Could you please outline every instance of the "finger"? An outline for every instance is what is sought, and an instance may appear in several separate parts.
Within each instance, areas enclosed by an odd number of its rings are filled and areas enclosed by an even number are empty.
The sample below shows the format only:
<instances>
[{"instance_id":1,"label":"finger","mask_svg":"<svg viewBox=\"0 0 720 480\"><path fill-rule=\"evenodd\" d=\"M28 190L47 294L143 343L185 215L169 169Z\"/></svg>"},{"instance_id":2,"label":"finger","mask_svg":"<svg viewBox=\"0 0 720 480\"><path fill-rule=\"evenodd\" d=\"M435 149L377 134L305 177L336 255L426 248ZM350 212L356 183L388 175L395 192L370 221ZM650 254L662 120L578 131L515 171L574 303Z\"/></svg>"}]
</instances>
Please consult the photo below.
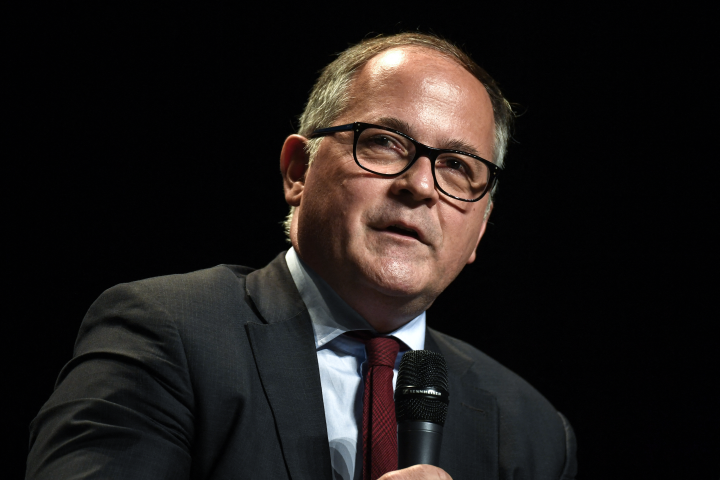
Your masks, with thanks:
<instances>
[{"instance_id":1,"label":"finger","mask_svg":"<svg viewBox=\"0 0 720 480\"><path fill-rule=\"evenodd\" d=\"M416 465L405 469L389 472L378 479L380 480L452 480L452 478L441 468L429 465Z\"/></svg>"}]
</instances>

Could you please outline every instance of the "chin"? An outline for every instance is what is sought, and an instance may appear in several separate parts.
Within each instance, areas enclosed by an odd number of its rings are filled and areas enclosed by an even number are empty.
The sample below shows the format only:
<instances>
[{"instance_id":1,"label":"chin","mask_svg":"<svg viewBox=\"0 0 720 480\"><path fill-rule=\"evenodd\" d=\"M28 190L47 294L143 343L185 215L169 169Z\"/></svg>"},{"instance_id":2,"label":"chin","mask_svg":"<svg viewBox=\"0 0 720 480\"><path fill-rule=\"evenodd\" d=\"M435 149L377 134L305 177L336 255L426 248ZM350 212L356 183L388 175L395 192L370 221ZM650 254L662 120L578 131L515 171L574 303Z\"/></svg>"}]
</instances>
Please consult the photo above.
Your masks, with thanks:
<instances>
[{"instance_id":1,"label":"chin","mask_svg":"<svg viewBox=\"0 0 720 480\"><path fill-rule=\"evenodd\" d=\"M409 261L405 259L394 257L385 257L374 263L370 268L366 268L366 276L376 290L386 295L400 297L407 296L409 297L421 295L425 289L423 288L427 281L427 273L424 265L418 265L418 262Z\"/></svg>"}]
</instances>

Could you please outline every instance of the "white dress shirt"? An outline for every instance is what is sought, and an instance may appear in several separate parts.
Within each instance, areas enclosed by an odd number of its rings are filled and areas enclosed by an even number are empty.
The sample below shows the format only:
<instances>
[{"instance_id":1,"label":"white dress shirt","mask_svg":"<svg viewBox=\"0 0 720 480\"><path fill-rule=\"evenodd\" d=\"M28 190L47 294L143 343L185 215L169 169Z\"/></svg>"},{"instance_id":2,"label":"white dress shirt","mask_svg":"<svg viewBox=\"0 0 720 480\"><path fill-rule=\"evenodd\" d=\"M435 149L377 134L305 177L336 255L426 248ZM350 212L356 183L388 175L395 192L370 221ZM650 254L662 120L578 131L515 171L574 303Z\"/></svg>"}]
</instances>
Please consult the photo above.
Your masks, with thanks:
<instances>
[{"instance_id":1,"label":"white dress shirt","mask_svg":"<svg viewBox=\"0 0 720 480\"><path fill-rule=\"evenodd\" d=\"M357 480L361 479L362 451L362 402L364 390L363 373L366 357L364 344L341 334L354 330L367 330L377 334L370 324L341 299L325 281L301 261L292 247L285 256L292 277L307 308L312 322L316 347L334 480ZM395 365L393 379L393 389L397 378L397 370L404 351L424 349L426 321L424 312L396 331L386 334L400 340L402 346Z\"/></svg>"}]
</instances>

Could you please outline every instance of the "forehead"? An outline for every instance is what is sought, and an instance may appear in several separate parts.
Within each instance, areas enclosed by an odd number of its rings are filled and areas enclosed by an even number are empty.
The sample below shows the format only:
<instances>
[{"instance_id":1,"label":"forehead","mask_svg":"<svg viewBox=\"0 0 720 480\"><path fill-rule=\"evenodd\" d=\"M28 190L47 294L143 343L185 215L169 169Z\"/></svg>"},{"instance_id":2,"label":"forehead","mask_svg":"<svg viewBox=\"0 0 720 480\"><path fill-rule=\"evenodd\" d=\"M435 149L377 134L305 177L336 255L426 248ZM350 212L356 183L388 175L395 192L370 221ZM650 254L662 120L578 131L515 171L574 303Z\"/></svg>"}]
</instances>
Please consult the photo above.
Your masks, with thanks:
<instances>
[{"instance_id":1,"label":"forehead","mask_svg":"<svg viewBox=\"0 0 720 480\"><path fill-rule=\"evenodd\" d=\"M340 116L348 122L361 121L372 123L381 118L396 118L408 125L412 131L406 132L420 141L433 145L449 139L464 141L473 145L490 159L494 138L494 122L490 98L481 82L459 64L433 50L415 47L400 47L382 52L368 61L358 73L350 89L351 102L348 109Z\"/></svg>"}]
</instances>

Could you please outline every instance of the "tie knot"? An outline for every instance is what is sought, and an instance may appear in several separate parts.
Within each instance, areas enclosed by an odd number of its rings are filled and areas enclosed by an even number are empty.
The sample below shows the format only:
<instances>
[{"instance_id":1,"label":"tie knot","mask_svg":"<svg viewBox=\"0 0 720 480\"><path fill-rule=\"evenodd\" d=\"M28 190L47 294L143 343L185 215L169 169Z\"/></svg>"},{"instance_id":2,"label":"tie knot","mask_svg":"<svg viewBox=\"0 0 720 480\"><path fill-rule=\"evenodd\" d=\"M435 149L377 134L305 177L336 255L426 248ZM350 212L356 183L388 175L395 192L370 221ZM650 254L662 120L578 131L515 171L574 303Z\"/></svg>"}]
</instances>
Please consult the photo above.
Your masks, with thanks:
<instances>
[{"instance_id":1,"label":"tie knot","mask_svg":"<svg viewBox=\"0 0 720 480\"><path fill-rule=\"evenodd\" d=\"M399 343L394 337L375 337L366 341L365 344L367 357L368 367L379 366L387 366L393 368L399 351Z\"/></svg>"}]
</instances>

